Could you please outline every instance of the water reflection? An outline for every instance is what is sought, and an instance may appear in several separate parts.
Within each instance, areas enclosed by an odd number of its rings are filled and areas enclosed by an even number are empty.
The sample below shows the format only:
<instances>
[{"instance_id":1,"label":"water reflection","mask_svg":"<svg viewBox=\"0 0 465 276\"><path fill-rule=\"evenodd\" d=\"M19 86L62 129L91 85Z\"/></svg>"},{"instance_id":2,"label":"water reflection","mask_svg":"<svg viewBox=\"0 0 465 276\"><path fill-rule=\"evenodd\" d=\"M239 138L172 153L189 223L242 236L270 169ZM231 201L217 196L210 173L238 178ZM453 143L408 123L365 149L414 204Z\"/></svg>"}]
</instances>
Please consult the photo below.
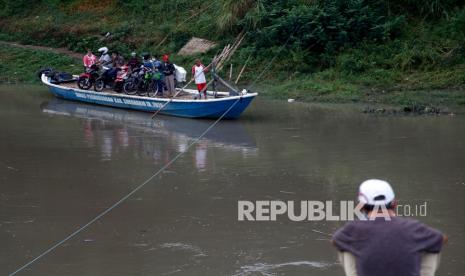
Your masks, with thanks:
<instances>
[{"instance_id":1,"label":"water reflection","mask_svg":"<svg viewBox=\"0 0 465 276\"><path fill-rule=\"evenodd\" d=\"M237 200L353 200L356 196L356 184L369 177L385 178L393 183L401 201L428 201L428 216L420 220L449 233L451 240L444 253L439 275L462 275L465 267L463 263L465 211L455 206L465 198L465 141L465 116L370 116L344 106L291 104L257 99L237 122L222 121L202 140L191 148L162 175L84 232L75 237L31 268L31 275L198 275L339 275L343 272L337 264L334 250L328 242L328 234L341 226L340 222L292 222L284 219L274 222L237 222ZM45 91L11 89L0 93L0 208L0 241L4 249L0 253L0 275L9 273L85 223L145 180L202 133L213 121L181 119L161 116L153 122L148 114L56 100L39 105L52 97Z\"/></svg>"},{"instance_id":2,"label":"water reflection","mask_svg":"<svg viewBox=\"0 0 465 276\"><path fill-rule=\"evenodd\" d=\"M207 144L203 141L201 141L201 142L195 145L195 157L194 159L197 170L202 171L204 171L206 167L207 157Z\"/></svg>"},{"instance_id":3,"label":"water reflection","mask_svg":"<svg viewBox=\"0 0 465 276\"><path fill-rule=\"evenodd\" d=\"M100 161L111 161L117 153L128 150L135 158L142 159L148 158L153 159L155 163L166 163L173 157L171 148L179 152L185 151L189 144L206 130L213 121L205 120L192 120L181 118L159 116L156 120L152 120L149 114L71 102L58 99L53 99L52 101L44 102L41 106L42 111L53 116L67 116L80 118L81 122L84 140L87 147L100 149ZM254 141L241 123L237 122L223 122L214 128L192 148L191 153L194 166L199 171L205 171L207 164L208 147L218 147L228 151L236 151L245 156L256 155L258 151Z\"/></svg>"}]
</instances>

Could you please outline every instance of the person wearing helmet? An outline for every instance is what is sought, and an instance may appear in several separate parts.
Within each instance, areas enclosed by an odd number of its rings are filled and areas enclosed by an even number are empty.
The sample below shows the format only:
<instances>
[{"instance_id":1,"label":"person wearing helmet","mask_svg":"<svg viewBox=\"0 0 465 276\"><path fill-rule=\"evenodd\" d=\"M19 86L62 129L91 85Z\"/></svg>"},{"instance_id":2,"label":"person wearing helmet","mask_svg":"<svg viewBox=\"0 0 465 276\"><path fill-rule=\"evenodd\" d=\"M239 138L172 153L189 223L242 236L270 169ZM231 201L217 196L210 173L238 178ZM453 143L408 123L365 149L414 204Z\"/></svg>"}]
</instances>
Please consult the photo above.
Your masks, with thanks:
<instances>
[{"instance_id":1,"label":"person wearing helmet","mask_svg":"<svg viewBox=\"0 0 465 276\"><path fill-rule=\"evenodd\" d=\"M423 224L416 220L404 218L396 216L396 203L394 191L388 182L376 179L370 179L362 183L359 188L358 200L367 219L349 222L335 233L332 240L333 245L341 252L348 252L355 257L355 272L348 273L345 264L341 260L347 275L370 276L395 276L400 275L419 276L421 268L423 275L423 268L422 257L423 253L440 253L443 244L447 241L447 237L438 231Z\"/></svg>"},{"instance_id":2,"label":"person wearing helmet","mask_svg":"<svg viewBox=\"0 0 465 276\"><path fill-rule=\"evenodd\" d=\"M111 67L112 61L112 59L108 53L108 51L109 51L107 47L102 47L98 49L99 54L100 52L100 57L98 63L102 66Z\"/></svg>"},{"instance_id":3,"label":"person wearing helmet","mask_svg":"<svg viewBox=\"0 0 465 276\"><path fill-rule=\"evenodd\" d=\"M166 53L162 58L163 62L161 66L163 68L162 71L164 76L165 86L169 97L173 96L175 92L175 83L174 78L175 80L174 72L175 74L175 69L174 64L170 62L169 57Z\"/></svg>"},{"instance_id":4,"label":"person wearing helmet","mask_svg":"<svg viewBox=\"0 0 465 276\"><path fill-rule=\"evenodd\" d=\"M113 72L112 71L112 63L113 61L111 57L108 52L109 52L109 49L106 47L102 47L98 49L99 54L100 52L100 57L97 63L99 65L100 65L103 71L102 75L101 76L105 81L104 87L106 86L107 82L106 80L109 79L109 73Z\"/></svg>"},{"instance_id":5,"label":"person wearing helmet","mask_svg":"<svg viewBox=\"0 0 465 276\"><path fill-rule=\"evenodd\" d=\"M135 70L133 69L140 67L141 63L138 57L137 56L136 52L132 52L131 54L131 58L129 60L127 64L130 68L131 70Z\"/></svg>"}]
</instances>

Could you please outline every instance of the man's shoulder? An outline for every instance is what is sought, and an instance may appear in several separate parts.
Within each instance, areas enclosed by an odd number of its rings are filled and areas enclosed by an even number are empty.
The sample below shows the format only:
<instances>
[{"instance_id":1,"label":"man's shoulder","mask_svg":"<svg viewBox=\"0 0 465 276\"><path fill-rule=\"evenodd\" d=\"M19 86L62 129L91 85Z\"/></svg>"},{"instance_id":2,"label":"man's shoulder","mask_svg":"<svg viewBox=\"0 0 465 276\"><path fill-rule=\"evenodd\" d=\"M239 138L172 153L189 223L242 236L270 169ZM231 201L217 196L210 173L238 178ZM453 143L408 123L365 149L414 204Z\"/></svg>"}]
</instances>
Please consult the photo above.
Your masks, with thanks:
<instances>
[{"instance_id":1,"label":"man's shoulder","mask_svg":"<svg viewBox=\"0 0 465 276\"><path fill-rule=\"evenodd\" d=\"M400 217L395 217L391 220L402 227L407 227L405 228L413 229L417 227L428 227L427 225L423 223L418 220L412 218Z\"/></svg>"},{"instance_id":2,"label":"man's shoulder","mask_svg":"<svg viewBox=\"0 0 465 276\"><path fill-rule=\"evenodd\" d=\"M334 236L336 237L337 236L344 235L345 233L349 234L353 234L354 233L359 231L357 230L367 227L367 225L366 221L360 220L356 220L354 221L350 221L345 223L342 227L337 230Z\"/></svg>"},{"instance_id":3,"label":"man's shoulder","mask_svg":"<svg viewBox=\"0 0 465 276\"><path fill-rule=\"evenodd\" d=\"M366 219L368 220L356 220L347 222L342 228L349 230L368 228L370 228L376 225L380 225L380 227L403 227L410 228L414 226L423 226L424 224L414 219L409 218L397 217L392 217L388 220L383 218L378 218L375 220Z\"/></svg>"},{"instance_id":4,"label":"man's shoulder","mask_svg":"<svg viewBox=\"0 0 465 276\"><path fill-rule=\"evenodd\" d=\"M354 231L373 228L393 229L396 228L402 231L412 232L421 231L427 229L435 230L433 228L415 219L402 217L391 217L390 220L379 219L373 220L358 220L347 222L340 230L347 231Z\"/></svg>"}]
</instances>

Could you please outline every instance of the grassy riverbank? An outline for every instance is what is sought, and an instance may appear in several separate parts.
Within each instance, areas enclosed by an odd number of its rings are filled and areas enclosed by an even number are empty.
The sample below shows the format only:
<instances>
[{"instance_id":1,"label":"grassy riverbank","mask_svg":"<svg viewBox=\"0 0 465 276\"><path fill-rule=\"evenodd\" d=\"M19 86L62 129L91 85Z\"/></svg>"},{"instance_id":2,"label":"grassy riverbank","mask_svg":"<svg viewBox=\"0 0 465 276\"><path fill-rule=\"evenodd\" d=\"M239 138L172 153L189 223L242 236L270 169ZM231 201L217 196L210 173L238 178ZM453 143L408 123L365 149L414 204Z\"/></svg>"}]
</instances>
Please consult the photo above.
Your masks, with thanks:
<instances>
[{"instance_id":1,"label":"grassy riverbank","mask_svg":"<svg viewBox=\"0 0 465 276\"><path fill-rule=\"evenodd\" d=\"M285 100L292 98L298 101L309 102L334 103L363 103L371 105L384 104L391 105L397 107L414 106L455 107L465 107L465 90L462 88L444 88L438 89L432 88L428 89L406 90L393 90L389 91L376 88L363 86L349 81L341 80L329 80L321 79L317 76L311 79L306 78L280 83L274 83L262 84L258 86L260 91L264 91L261 95L269 98Z\"/></svg>"},{"instance_id":2,"label":"grassy riverbank","mask_svg":"<svg viewBox=\"0 0 465 276\"><path fill-rule=\"evenodd\" d=\"M416 78L424 78L425 82L421 83L418 79L413 78L405 80L400 79L394 86L387 82L384 87L378 84L370 86L369 81L377 81L367 76L368 84L363 82L363 78L340 75L336 70L328 70L308 76L302 76L292 77L280 80L270 80L266 82L259 82L251 88L258 91L266 98L286 100L292 98L299 101L310 102L346 103L353 102L376 104L387 104L397 106L402 106L414 104L433 106L465 106L465 91L460 85L450 88L443 88L433 81L437 79L443 82L446 77L452 78L452 82L456 76L459 83L461 77L465 77L465 73L450 74L435 76L426 73ZM0 71L0 84L15 83L39 84L39 80L36 76L36 72L42 68L51 67L56 69L78 74L81 69L80 61L67 55L55 53L45 50L26 49L0 44ZM242 85L247 86L247 81Z\"/></svg>"},{"instance_id":3,"label":"grassy riverbank","mask_svg":"<svg viewBox=\"0 0 465 276\"><path fill-rule=\"evenodd\" d=\"M269 97L283 100L291 98L301 101L310 102L314 101L322 102L346 103L351 102L372 103L396 105L409 105L413 104L435 106L465 106L465 66L458 66L454 68L425 71L404 72L397 70L379 70L379 72L369 72L354 74L347 74L338 70L337 68L329 69L306 76L299 75L279 80L273 80L257 85Z\"/></svg>"},{"instance_id":4,"label":"grassy riverbank","mask_svg":"<svg viewBox=\"0 0 465 276\"><path fill-rule=\"evenodd\" d=\"M82 69L80 61L63 54L58 54L51 51L27 49L0 44L0 84L17 83L27 83L32 84L39 83L36 73L43 68L49 67L73 73L79 73Z\"/></svg>"},{"instance_id":5,"label":"grassy riverbank","mask_svg":"<svg viewBox=\"0 0 465 276\"><path fill-rule=\"evenodd\" d=\"M278 99L294 98L301 101L336 102L359 102L404 105L412 104L458 106L465 106L465 9L463 3L453 0L400 1L396 0L345 1L341 0L314 1L296 0L271 1L233 0L214 1L208 5L199 0L160 2L106 0L98 2L79 0L62 2L43 0L32 3L25 1L6 1L0 21L0 40L53 47L62 47L82 53L86 47L96 48L105 45L126 55L131 51L156 53L171 53L175 63L189 69L194 58L201 57L206 62L222 47L233 40L242 31L246 31L246 40L230 62L233 66L233 80L237 76L242 65L248 60L241 82L266 97ZM31 49L14 49L10 46L0 45L1 70L0 81L36 82L32 77L37 69L48 66L76 73L81 69L76 61L61 55ZM209 39L218 43L217 47L206 54L182 58L175 53L193 36Z\"/></svg>"}]
</instances>

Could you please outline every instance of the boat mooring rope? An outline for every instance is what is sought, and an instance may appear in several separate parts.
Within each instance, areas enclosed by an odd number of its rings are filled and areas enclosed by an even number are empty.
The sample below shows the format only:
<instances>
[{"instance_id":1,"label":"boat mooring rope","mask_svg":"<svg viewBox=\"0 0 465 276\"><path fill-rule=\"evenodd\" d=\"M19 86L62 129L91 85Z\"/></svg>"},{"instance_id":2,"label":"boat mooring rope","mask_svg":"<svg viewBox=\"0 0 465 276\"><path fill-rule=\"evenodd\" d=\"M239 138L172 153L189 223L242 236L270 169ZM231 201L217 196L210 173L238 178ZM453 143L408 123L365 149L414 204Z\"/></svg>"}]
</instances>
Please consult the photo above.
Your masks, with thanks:
<instances>
[{"instance_id":1,"label":"boat mooring rope","mask_svg":"<svg viewBox=\"0 0 465 276\"><path fill-rule=\"evenodd\" d=\"M171 165L185 153L194 145L200 140L215 126L221 121L224 117L242 98L238 98L219 118L215 121L199 136L193 140L188 145L184 150L180 152L175 156L167 163L151 176L144 181L131 191L105 210L99 214L87 223L60 241L56 243L40 254L13 272L8 275L10 276L15 275L28 267L49 253L84 230L88 227L111 211L122 203L142 188L166 169Z\"/></svg>"}]
</instances>

